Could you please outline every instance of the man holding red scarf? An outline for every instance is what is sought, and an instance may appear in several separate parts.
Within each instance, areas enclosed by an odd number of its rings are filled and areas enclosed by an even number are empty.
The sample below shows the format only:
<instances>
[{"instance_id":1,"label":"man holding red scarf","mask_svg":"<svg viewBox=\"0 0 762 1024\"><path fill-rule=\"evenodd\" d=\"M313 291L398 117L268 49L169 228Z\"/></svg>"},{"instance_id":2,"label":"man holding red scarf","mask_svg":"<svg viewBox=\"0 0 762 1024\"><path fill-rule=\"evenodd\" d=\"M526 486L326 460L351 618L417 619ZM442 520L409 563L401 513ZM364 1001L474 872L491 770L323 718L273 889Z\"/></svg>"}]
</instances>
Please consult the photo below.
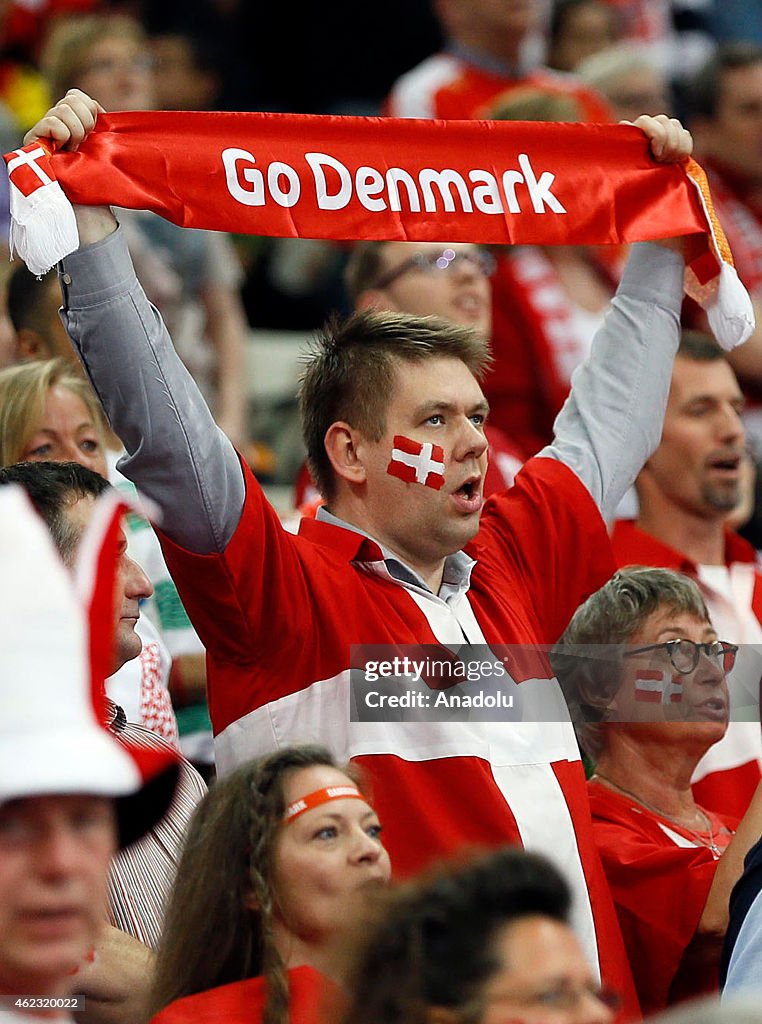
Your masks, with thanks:
<instances>
[{"instance_id":1,"label":"man holding red scarf","mask_svg":"<svg viewBox=\"0 0 762 1024\"><path fill-rule=\"evenodd\" d=\"M557 440L524 468L513 490L483 503L486 404L478 382L487 354L483 344L459 328L397 314L361 313L328 335L308 368L301 395L310 462L328 502L315 521L305 521L298 538L285 533L255 480L215 423L174 353L166 331L135 280L116 221L107 208L77 208L81 249L62 262L63 318L128 455L121 468L164 508L164 554L209 655L209 695L220 771L283 743L319 738L340 756L356 758L369 772L397 872L405 874L463 846L520 842L560 860L576 891L575 925L593 963L635 1008L612 905L593 845L582 767L571 724L560 704L559 721L390 723L350 721L350 646L359 643L390 645L535 644L554 641L581 600L609 576L614 566L602 516L609 515L658 441L677 334L684 274L679 242L635 247L608 320L557 424ZM75 150L96 123L97 104L73 90L26 139L51 138ZM639 120L660 160L680 160L690 152L690 136L664 116ZM443 472L405 481L389 469L407 442L442 455ZM516 682L551 702L560 694L542 659L527 657L528 668L513 667Z\"/></svg>"}]
</instances>

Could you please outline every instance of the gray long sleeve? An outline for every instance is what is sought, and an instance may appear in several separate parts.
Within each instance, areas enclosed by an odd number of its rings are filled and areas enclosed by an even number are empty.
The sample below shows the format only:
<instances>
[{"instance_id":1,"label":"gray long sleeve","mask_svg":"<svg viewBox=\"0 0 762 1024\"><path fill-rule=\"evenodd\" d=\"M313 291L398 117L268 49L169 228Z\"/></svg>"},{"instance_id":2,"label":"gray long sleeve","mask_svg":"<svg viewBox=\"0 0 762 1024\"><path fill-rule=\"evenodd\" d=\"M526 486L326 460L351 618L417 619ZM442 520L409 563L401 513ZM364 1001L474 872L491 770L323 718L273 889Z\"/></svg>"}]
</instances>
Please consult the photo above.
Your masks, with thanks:
<instances>
[{"instance_id":1,"label":"gray long sleeve","mask_svg":"<svg viewBox=\"0 0 762 1024\"><path fill-rule=\"evenodd\" d=\"M216 424L194 382L176 354L162 320L137 283L121 229L64 259L59 275L63 296L62 318L96 392L128 454L119 461L119 469L163 509L162 528L174 542L197 554L222 551L239 522L245 494L242 470L235 449Z\"/></svg>"},{"instance_id":2,"label":"gray long sleeve","mask_svg":"<svg viewBox=\"0 0 762 1024\"><path fill-rule=\"evenodd\" d=\"M554 441L538 454L565 462L587 486L604 519L610 521L626 491L659 443L671 379L672 362L679 342L679 321L683 290L683 259L678 253L653 243L641 243L632 247L630 258L605 323L596 335L589 358L572 375L572 390L556 420Z\"/></svg>"}]
</instances>

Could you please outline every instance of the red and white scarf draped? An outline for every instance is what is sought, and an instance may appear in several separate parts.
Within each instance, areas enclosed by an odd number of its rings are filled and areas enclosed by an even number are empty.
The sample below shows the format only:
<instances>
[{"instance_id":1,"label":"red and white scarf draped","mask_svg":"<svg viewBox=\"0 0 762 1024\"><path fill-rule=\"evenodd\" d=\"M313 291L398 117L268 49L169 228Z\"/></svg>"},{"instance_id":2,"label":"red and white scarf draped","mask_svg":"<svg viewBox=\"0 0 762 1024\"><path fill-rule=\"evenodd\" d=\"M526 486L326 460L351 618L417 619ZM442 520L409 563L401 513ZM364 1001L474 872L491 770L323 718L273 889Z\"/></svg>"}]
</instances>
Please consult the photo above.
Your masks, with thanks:
<instances>
[{"instance_id":1,"label":"red and white scarf draped","mask_svg":"<svg viewBox=\"0 0 762 1024\"><path fill-rule=\"evenodd\" d=\"M96 129L77 152L46 154L44 145L34 144L6 156L11 181L12 243L34 272L42 273L78 245L75 224L55 177L73 203L151 210L180 225L260 235L345 239L448 240L503 244L596 245L696 234L704 242L686 272L686 290L704 306L718 340L728 348L746 338L753 328L752 304L735 274L727 242L713 212L705 177L696 163L658 164L651 158L644 134L634 127L617 125L399 119L276 114L143 112L101 115Z\"/></svg>"},{"instance_id":2,"label":"red and white scarf draped","mask_svg":"<svg viewBox=\"0 0 762 1024\"><path fill-rule=\"evenodd\" d=\"M503 291L513 317L519 320L522 343L531 349L533 363L542 369L539 378L550 418L554 419L568 395L572 372L588 354L595 328L604 317L604 309L598 314L586 313L584 322L580 324L576 315L574 302L561 280L549 250L536 246L521 246L507 250L508 255L499 260L495 289ZM621 269L612 262L610 267L596 257L602 250L590 249L581 257L609 295L613 296Z\"/></svg>"}]
</instances>

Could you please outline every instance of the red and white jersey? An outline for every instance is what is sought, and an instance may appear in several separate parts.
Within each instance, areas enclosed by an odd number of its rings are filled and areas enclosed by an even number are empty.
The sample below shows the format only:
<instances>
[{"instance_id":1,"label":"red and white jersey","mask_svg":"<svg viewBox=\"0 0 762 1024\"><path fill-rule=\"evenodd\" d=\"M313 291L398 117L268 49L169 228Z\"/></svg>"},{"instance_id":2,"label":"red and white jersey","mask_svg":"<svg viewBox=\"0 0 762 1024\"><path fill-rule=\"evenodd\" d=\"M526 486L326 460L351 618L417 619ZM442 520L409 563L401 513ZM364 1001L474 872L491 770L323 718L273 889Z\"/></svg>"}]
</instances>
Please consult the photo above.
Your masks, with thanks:
<instances>
[{"instance_id":1,"label":"red and white jersey","mask_svg":"<svg viewBox=\"0 0 762 1024\"><path fill-rule=\"evenodd\" d=\"M470 63L454 53L442 52L428 58L398 79L387 98L384 111L388 116L402 117L468 119L490 117L490 107L498 100L506 98L513 90L530 86L556 94L571 96L581 105L581 120L593 122L611 122L611 110L603 98L571 75L537 66L514 77L489 71Z\"/></svg>"},{"instance_id":2,"label":"red and white jersey","mask_svg":"<svg viewBox=\"0 0 762 1024\"><path fill-rule=\"evenodd\" d=\"M595 838L611 889L643 1013L649 1017L671 1003L718 989L719 980L719 952L714 944L709 954L693 941L714 877L718 855L711 847L724 852L738 821L706 811L711 832L690 831L626 797L591 779L589 788Z\"/></svg>"},{"instance_id":3,"label":"red and white jersey","mask_svg":"<svg viewBox=\"0 0 762 1024\"><path fill-rule=\"evenodd\" d=\"M554 421L569 393L571 374L589 352L594 334L602 322L603 315L590 313L574 303L562 282L556 265L540 246L510 246L498 255L496 271L492 278L492 307L493 319L492 342L493 366L484 383L484 391L491 405L489 428L499 427L511 440L515 448L527 458L552 441ZM601 289L606 289L613 297L619 268L609 253L606 263L597 250L590 249L583 257Z\"/></svg>"},{"instance_id":4,"label":"red and white jersey","mask_svg":"<svg viewBox=\"0 0 762 1024\"><path fill-rule=\"evenodd\" d=\"M527 644L551 642L560 635L578 604L611 575L613 565L604 523L586 488L563 463L540 457L527 464L511 491L487 500L478 535L468 549L470 575L443 598L411 580L394 579L377 543L358 533L320 520L303 519L298 536L285 532L253 476L245 468L247 497L238 528L222 555L193 555L164 540L166 560L209 655L208 688L219 770L224 773L249 758L290 743L319 742L328 745L339 758L353 758L366 769L396 874L409 875L457 849L518 843L543 852L561 866L575 889L575 926L593 962L599 962L605 979L628 995L632 989L611 902L593 842L584 775L574 734L556 680L522 680L559 706L557 722L350 722L350 647L354 644ZM442 593L448 590L447 566Z\"/></svg>"},{"instance_id":5,"label":"red and white jersey","mask_svg":"<svg viewBox=\"0 0 762 1024\"><path fill-rule=\"evenodd\" d=\"M699 803L719 813L742 817L762 775L762 736L759 719L759 690L762 667L762 575L758 569L756 552L750 544L733 532L726 531L726 566L700 566L655 538L638 529L632 521L620 520L615 525L612 537L615 557L619 566L644 565L670 568L691 576L698 583L710 614L711 621L721 640L741 645L735 668L728 678L732 718L725 737L713 746L700 761L693 778L694 796ZM755 720L738 720L753 715Z\"/></svg>"}]
</instances>

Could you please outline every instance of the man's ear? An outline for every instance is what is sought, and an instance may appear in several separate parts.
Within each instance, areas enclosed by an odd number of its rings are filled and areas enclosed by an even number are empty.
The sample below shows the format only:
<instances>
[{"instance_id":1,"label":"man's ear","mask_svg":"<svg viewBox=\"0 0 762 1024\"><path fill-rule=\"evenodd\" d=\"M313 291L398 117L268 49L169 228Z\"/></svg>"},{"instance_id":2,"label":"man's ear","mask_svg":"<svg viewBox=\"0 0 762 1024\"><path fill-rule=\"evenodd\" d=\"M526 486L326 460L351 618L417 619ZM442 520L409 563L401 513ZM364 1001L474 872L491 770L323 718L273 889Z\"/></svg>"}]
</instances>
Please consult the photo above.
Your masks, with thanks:
<instances>
[{"instance_id":1,"label":"man's ear","mask_svg":"<svg viewBox=\"0 0 762 1024\"><path fill-rule=\"evenodd\" d=\"M342 421L337 421L329 427L324 440L325 448L333 469L337 476L352 484L360 484L366 481L366 471L357 450L358 432L347 423Z\"/></svg>"},{"instance_id":2,"label":"man's ear","mask_svg":"<svg viewBox=\"0 0 762 1024\"><path fill-rule=\"evenodd\" d=\"M29 361L43 359L49 359L51 354L41 337L37 332L30 328L21 328L17 333L17 346L19 358L24 361Z\"/></svg>"}]
</instances>

